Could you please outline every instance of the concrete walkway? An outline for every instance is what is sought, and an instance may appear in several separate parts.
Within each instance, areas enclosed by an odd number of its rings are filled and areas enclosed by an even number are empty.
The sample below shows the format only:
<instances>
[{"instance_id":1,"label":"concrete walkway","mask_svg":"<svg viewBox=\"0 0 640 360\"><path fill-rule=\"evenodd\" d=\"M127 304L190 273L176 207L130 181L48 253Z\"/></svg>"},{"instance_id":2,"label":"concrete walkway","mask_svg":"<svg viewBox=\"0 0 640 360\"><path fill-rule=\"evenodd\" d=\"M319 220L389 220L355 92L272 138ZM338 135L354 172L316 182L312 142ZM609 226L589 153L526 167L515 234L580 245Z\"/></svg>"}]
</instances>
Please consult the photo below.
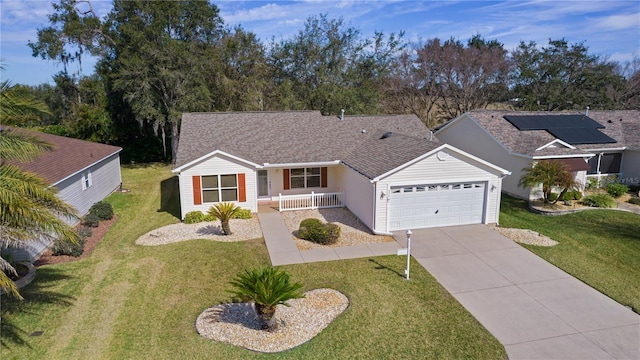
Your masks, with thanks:
<instances>
[{"instance_id":1,"label":"concrete walkway","mask_svg":"<svg viewBox=\"0 0 640 360\"><path fill-rule=\"evenodd\" d=\"M484 225L463 226L415 230L412 236L412 256L426 269L473 315L504 345L510 359L640 359L640 316L578 280ZM399 232L394 236L401 245L406 246L406 236L404 232Z\"/></svg>"},{"instance_id":2,"label":"concrete walkway","mask_svg":"<svg viewBox=\"0 0 640 360\"><path fill-rule=\"evenodd\" d=\"M370 244L342 247L305 250L298 250L298 249L280 213L278 212L259 212L258 216L271 262L273 266L314 262L339 260L397 254L397 250L401 247L398 243L394 242Z\"/></svg>"}]
</instances>

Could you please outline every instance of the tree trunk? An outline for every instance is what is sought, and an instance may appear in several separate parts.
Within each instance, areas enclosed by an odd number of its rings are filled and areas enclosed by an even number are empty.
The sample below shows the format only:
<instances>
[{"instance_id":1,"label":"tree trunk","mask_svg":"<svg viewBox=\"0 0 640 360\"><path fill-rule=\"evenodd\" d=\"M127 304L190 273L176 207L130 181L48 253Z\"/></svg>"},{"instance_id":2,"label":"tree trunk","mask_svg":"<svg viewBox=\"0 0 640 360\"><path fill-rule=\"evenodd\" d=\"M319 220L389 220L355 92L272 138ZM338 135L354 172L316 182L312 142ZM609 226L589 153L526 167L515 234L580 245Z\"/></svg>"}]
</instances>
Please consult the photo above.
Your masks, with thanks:
<instances>
[{"instance_id":1,"label":"tree trunk","mask_svg":"<svg viewBox=\"0 0 640 360\"><path fill-rule=\"evenodd\" d=\"M228 219L227 221L221 221L222 229L224 234L227 235L231 235L232 233L230 228L230 224Z\"/></svg>"},{"instance_id":2,"label":"tree trunk","mask_svg":"<svg viewBox=\"0 0 640 360\"><path fill-rule=\"evenodd\" d=\"M274 316L276 311L276 306L272 306L255 303L255 309L257 314L259 318L263 324L263 329L269 331L273 331L277 329L277 324L274 320Z\"/></svg>"},{"instance_id":3,"label":"tree trunk","mask_svg":"<svg viewBox=\"0 0 640 360\"><path fill-rule=\"evenodd\" d=\"M179 137L179 123L178 125L179 120L172 120L171 125L171 136L172 134L171 142L171 146L172 154L171 152L172 160L173 164L175 164L178 147Z\"/></svg>"}]
</instances>

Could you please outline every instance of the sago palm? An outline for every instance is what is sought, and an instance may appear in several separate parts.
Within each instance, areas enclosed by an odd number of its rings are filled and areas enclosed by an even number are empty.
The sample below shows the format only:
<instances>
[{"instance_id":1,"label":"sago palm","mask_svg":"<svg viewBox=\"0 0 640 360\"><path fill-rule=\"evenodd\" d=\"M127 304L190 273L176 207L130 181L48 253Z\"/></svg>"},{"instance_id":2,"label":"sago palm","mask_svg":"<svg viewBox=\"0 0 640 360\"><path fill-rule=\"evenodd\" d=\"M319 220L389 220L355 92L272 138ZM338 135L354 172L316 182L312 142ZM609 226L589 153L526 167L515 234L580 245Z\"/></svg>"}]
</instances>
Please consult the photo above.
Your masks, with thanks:
<instances>
[{"instance_id":1,"label":"sago palm","mask_svg":"<svg viewBox=\"0 0 640 360\"><path fill-rule=\"evenodd\" d=\"M222 203L218 203L210 207L208 214L212 215L221 221L222 230L225 235L231 235L232 233L230 227L230 221L241 209L233 203L229 202L224 202Z\"/></svg>"},{"instance_id":2,"label":"sago palm","mask_svg":"<svg viewBox=\"0 0 640 360\"><path fill-rule=\"evenodd\" d=\"M253 301L255 304L255 310L263 325L263 329L271 330L275 330L277 324L273 320L276 311L277 305L282 305L289 306L286 301L305 297L299 290L304 286L299 283L291 283L289 274L284 271L268 266L266 266L238 273L230 283L235 288L231 291L240 301Z\"/></svg>"},{"instance_id":3,"label":"sago palm","mask_svg":"<svg viewBox=\"0 0 640 360\"><path fill-rule=\"evenodd\" d=\"M576 180L566 164L556 160L538 161L533 167L523 169L524 173L519 180L519 186L533 187L542 184L543 193L545 202L550 202L550 197L553 187L561 187L562 191L554 203L561 199L568 190L578 188L580 184Z\"/></svg>"}]
</instances>

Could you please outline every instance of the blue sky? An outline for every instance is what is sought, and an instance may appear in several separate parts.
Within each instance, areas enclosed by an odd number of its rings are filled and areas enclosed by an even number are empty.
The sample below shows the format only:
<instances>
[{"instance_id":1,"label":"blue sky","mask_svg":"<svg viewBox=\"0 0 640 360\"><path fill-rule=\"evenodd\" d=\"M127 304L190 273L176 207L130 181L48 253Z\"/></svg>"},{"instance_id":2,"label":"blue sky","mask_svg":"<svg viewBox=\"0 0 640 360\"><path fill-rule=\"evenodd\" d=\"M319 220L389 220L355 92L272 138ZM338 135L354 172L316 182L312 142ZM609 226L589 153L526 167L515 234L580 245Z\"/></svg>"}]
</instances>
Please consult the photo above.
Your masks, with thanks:
<instances>
[{"instance_id":1,"label":"blue sky","mask_svg":"<svg viewBox=\"0 0 640 360\"><path fill-rule=\"evenodd\" d=\"M464 41L478 33L487 39L497 39L510 50L516 47L520 41L534 41L540 45L546 45L549 39L565 38L571 43L584 41L591 53L599 54L616 61L630 61L634 55L640 56L640 1L513 1L423 1L389 0L355 1L342 0L308 0L304 1L214 1L226 25L238 25L257 34L260 39L267 42L273 38L279 40L296 34L309 16L325 13L331 18L343 18L348 25L359 28L363 35L371 35L375 30L387 33L405 31L405 39L411 41L425 40L433 37L448 38L453 37ZM0 76L15 83L34 85L47 82L52 84L52 75L62 70L61 65L31 56L31 49L26 46L28 40L36 41L36 30L48 25L47 15L52 12L51 0L18 1L14 0L0 0L0 58L5 69ZM111 1L93 0L92 4L100 16L107 14L111 7ZM93 73L94 60L83 61L83 74ZM77 65L71 64L68 71L77 71Z\"/></svg>"}]
</instances>

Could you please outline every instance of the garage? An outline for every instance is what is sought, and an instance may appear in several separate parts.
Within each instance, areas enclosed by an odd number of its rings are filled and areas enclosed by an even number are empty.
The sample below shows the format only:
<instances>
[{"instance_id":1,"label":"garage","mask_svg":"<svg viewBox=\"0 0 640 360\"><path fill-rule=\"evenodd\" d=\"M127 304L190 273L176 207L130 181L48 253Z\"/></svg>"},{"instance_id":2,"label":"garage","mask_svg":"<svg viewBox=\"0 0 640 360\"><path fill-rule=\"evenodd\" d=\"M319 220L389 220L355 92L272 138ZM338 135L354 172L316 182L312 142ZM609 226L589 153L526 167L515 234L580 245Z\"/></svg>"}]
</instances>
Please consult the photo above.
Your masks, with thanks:
<instances>
[{"instance_id":1,"label":"garage","mask_svg":"<svg viewBox=\"0 0 640 360\"><path fill-rule=\"evenodd\" d=\"M457 183L429 184L401 186L391 186L389 200L389 230L395 230L473 224L483 223L486 199L486 182L461 182Z\"/></svg>"}]
</instances>

